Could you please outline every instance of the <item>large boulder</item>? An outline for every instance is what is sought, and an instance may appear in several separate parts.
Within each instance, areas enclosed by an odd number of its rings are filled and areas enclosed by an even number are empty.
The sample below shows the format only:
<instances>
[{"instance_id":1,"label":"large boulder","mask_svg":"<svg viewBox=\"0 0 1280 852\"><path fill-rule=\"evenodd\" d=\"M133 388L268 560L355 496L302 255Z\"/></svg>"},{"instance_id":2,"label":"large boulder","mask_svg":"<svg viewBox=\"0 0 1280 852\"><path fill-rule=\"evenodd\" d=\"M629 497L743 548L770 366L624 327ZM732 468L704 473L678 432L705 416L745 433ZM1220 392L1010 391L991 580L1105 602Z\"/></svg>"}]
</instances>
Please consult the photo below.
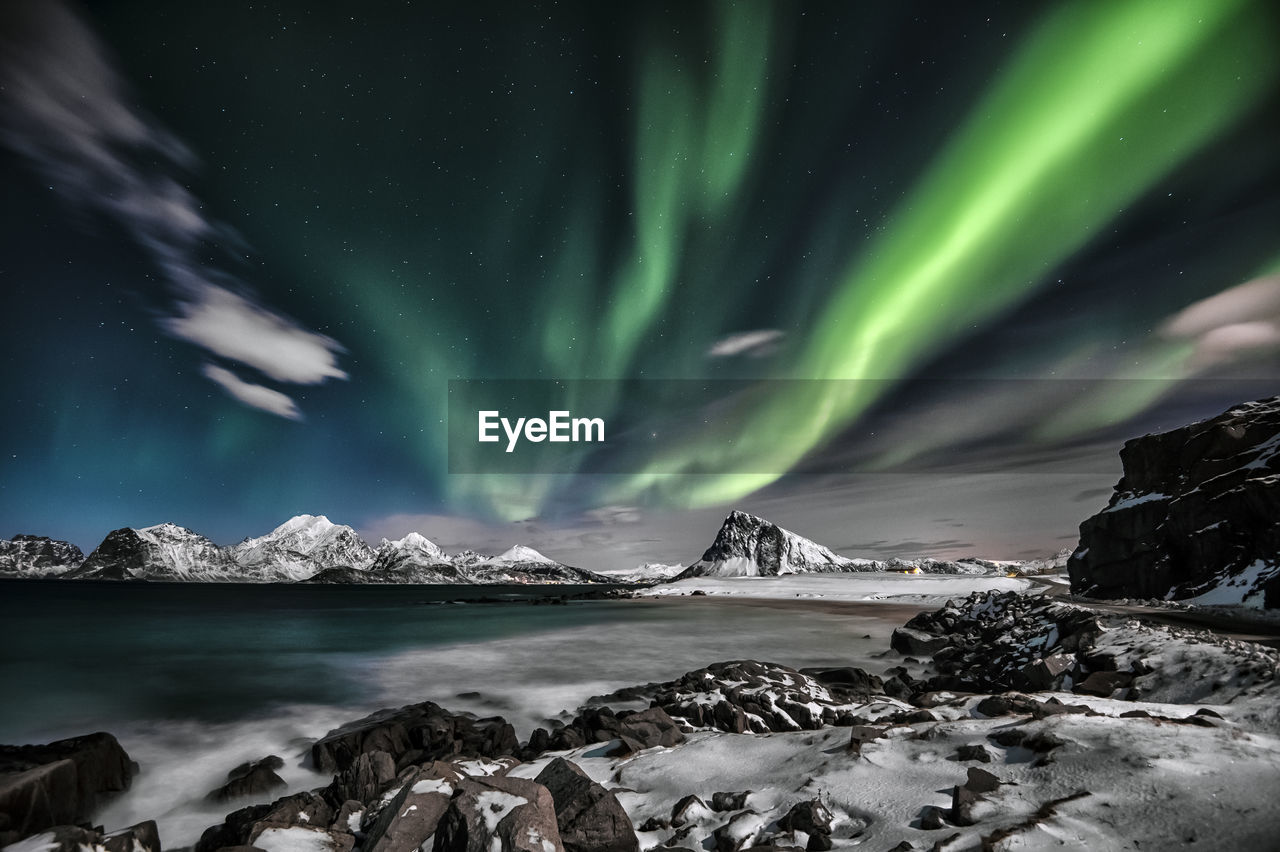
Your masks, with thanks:
<instances>
[{"instance_id":1,"label":"large boulder","mask_svg":"<svg viewBox=\"0 0 1280 852\"><path fill-rule=\"evenodd\" d=\"M395 762L388 753L381 751L361 753L353 764L336 775L328 788L324 792L325 797L331 804L339 804L351 800L365 802L373 800L397 778Z\"/></svg>"},{"instance_id":2,"label":"large boulder","mask_svg":"<svg viewBox=\"0 0 1280 852\"><path fill-rule=\"evenodd\" d=\"M490 852L496 848L506 852L564 852L557 825L554 801L548 789L532 780L498 776L464 779L459 783L449 807L435 833L433 852Z\"/></svg>"},{"instance_id":3,"label":"large boulder","mask_svg":"<svg viewBox=\"0 0 1280 852\"><path fill-rule=\"evenodd\" d=\"M207 794L206 798L210 801L221 803L241 798L262 797L287 787L286 782L274 771L283 767L284 763L282 759L274 754L267 757L242 764L229 772L225 783Z\"/></svg>"},{"instance_id":4,"label":"large boulder","mask_svg":"<svg viewBox=\"0 0 1280 852\"><path fill-rule=\"evenodd\" d=\"M1201 598L1205 602L1280 608L1280 397L1239 405L1212 419L1128 441L1120 452L1124 472L1107 507L1081 524L1079 545L1067 563L1073 592L1099 598Z\"/></svg>"},{"instance_id":5,"label":"large boulder","mask_svg":"<svg viewBox=\"0 0 1280 852\"><path fill-rule=\"evenodd\" d=\"M450 764L434 762L414 770L407 778L401 790L383 810L369 832L363 846L364 852L417 852L426 840L434 834L441 819L449 808L455 790L464 777Z\"/></svg>"},{"instance_id":6,"label":"large boulder","mask_svg":"<svg viewBox=\"0 0 1280 852\"><path fill-rule=\"evenodd\" d=\"M8 830L23 836L55 826L88 821L104 795L127 790L138 767L110 733L99 732L40 745L0 746L0 815L7 818Z\"/></svg>"},{"instance_id":7,"label":"large boulder","mask_svg":"<svg viewBox=\"0 0 1280 852\"><path fill-rule=\"evenodd\" d=\"M320 772L333 773L350 768L362 754L383 751L390 755L399 769L415 764L461 756L494 757L513 755L519 748L512 726L500 717L477 719L467 714L453 714L430 701L395 709L382 710L332 731L313 744L311 754L313 764Z\"/></svg>"},{"instance_id":8,"label":"large boulder","mask_svg":"<svg viewBox=\"0 0 1280 852\"><path fill-rule=\"evenodd\" d=\"M566 852L639 852L639 844L629 817L614 794L593 780L577 765L562 758L555 758L539 774L535 780L547 788L553 798L558 829Z\"/></svg>"}]
</instances>

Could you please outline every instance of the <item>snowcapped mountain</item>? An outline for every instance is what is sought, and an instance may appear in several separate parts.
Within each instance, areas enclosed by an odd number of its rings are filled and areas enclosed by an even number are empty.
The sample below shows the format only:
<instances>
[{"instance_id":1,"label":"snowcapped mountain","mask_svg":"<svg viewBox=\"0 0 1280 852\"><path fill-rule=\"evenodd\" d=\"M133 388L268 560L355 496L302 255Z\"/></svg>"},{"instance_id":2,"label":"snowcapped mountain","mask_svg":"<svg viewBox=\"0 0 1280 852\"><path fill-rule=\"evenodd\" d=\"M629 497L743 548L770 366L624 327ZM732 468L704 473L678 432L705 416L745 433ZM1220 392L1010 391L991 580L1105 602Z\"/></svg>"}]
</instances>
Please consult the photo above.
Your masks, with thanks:
<instances>
[{"instance_id":1,"label":"snowcapped mountain","mask_svg":"<svg viewBox=\"0 0 1280 852\"><path fill-rule=\"evenodd\" d=\"M471 582L438 546L417 532L413 532L396 541L383 540L374 555L372 564L367 571L351 573L349 579L341 579L339 575L331 571L322 571L312 578L312 582L362 582L385 583L435 583L458 584Z\"/></svg>"},{"instance_id":2,"label":"snowcapped mountain","mask_svg":"<svg viewBox=\"0 0 1280 852\"><path fill-rule=\"evenodd\" d=\"M611 571L607 575L616 582L633 583L646 583L663 582L674 578L685 570L686 566L682 563L672 565L660 563L645 563L632 570L628 571Z\"/></svg>"},{"instance_id":3,"label":"snowcapped mountain","mask_svg":"<svg viewBox=\"0 0 1280 852\"><path fill-rule=\"evenodd\" d=\"M715 540L699 560L673 578L771 576L799 573L867 572L882 571L946 574L986 574L998 570L995 563L979 560L946 561L927 558L878 560L843 557L821 545L753 515L735 510L727 516Z\"/></svg>"},{"instance_id":4,"label":"snowcapped mountain","mask_svg":"<svg viewBox=\"0 0 1280 852\"><path fill-rule=\"evenodd\" d=\"M862 566L868 561L851 559L837 555L827 548L758 517L736 510L726 517L714 541L700 559L680 574L677 579L704 576L734 577L739 576L774 576L783 574L874 569Z\"/></svg>"},{"instance_id":5,"label":"snowcapped mountain","mask_svg":"<svg viewBox=\"0 0 1280 852\"><path fill-rule=\"evenodd\" d=\"M43 576L56 576L77 568L84 560L84 554L78 547L65 541L30 535L15 535L11 540L0 539L0 576L34 577Z\"/></svg>"},{"instance_id":6,"label":"snowcapped mountain","mask_svg":"<svg viewBox=\"0 0 1280 852\"><path fill-rule=\"evenodd\" d=\"M451 557L437 545L415 531L396 541L383 540L375 552L350 526L335 524L324 516L302 515L290 519L262 537L248 538L232 547L221 547L202 535L170 523L140 529L124 528L111 532L86 560L75 546L29 536L17 536L12 541L0 540L0 576L64 576L71 579L231 582L296 582L362 584L458 584L613 583L617 580L556 562L528 546L517 545L496 557L468 550Z\"/></svg>"},{"instance_id":7,"label":"snowcapped mountain","mask_svg":"<svg viewBox=\"0 0 1280 852\"><path fill-rule=\"evenodd\" d=\"M70 579L151 580L224 580L237 573L237 566L228 552L205 537L170 522L140 529L124 528L112 531L79 567L62 575Z\"/></svg>"},{"instance_id":8,"label":"snowcapped mountain","mask_svg":"<svg viewBox=\"0 0 1280 852\"><path fill-rule=\"evenodd\" d=\"M490 560L491 563L538 563L557 564L552 560L533 549L523 545L515 545L502 554Z\"/></svg>"},{"instance_id":9,"label":"snowcapped mountain","mask_svg":"<svg viewBox=\"0 0 1280 852\"><path fill-rule=\"evenodd\" d=\"M325 569L346 567L358 569L368 568L374 560L374 551L349 526L334 524L327 517L304 514L290 519L265 536L246 539L231 549L231 555L245 579L276 580L299 580L307 578Z\"/></svg>"}]
</instances>

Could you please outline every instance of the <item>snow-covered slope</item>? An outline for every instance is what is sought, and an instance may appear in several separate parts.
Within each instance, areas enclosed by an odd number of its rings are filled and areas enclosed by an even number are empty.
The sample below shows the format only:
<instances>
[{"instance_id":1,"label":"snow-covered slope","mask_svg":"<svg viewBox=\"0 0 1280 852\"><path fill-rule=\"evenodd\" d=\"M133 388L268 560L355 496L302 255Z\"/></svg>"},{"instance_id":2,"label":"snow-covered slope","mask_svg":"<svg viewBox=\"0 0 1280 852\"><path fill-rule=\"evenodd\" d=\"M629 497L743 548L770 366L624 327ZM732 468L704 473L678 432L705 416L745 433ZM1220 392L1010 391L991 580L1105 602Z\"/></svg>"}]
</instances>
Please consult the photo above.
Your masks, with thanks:
<instances>
[{"instance_id":1,"label":"snow-covered slope","mask_svg":"<svg viewBox=\"0 0 1280 852\"><path fill-rule=\"evenodd\" d=\"M15 535L11 540L0 539L0 576L23 577L57 576L77 568L84 560L84 554L78 547L65 541L30 535Z\"/></svg>"},{"instance_id":2,"label":"snow-covered slope","mask_svg":"<svg viewBox=\"0 0 1280 852\"><path fill-rule=\"evenodd\" d=\"M0 576L64 576L71 579L90 579L228 582L285 582L407 584L579 584L616 583L620 580L562 564L525 545L516 545L497 557L469 550L450 556L430 540L415 531L396 541L383 540L375 552L350 526L335 524L324 516L300 515L285 522L266 535L247 539L232 547L221 547L202 535L170 523L140 529L124 528L111 532L86 560L74 545L21 535L10 541L0 540Z\"/></svg>"},{"instance_id":3,"label":"snow-covered slope","mask_svg":"<svg viewBox=\"0 0 1280 852\"><path fill-rule=\"evenodd\" d=\"M123 580L132 579L159 580L225 580L239 573L230 553L202 535L170 522L140 529L124 528L112 531L79 567L65 574L66 578Z\"/></svg>"},{"instance_id":4,"label":"snow-covered slope","mask_svg":"<svg viewBox=\"0 0 1280 852\"><path fill-rule=\"evenodd\" d=\"M609 578L592 572L561 564L524 545L516 545L497 557L485 557L466 551L454 560L461 572L477 583L502 584L558 583L581 584L616 582Z\"/></svg>"},{"instance_id":5,"label":"snow-covered slope","mask_svg":"<svg viewBox=\"0 0 1280 852\"><path fill-rule=\"evenodd\" d=\"M324 569L344 567L363 569L370 567L375 553L351 527L332 523L327 517L303 514L290 519L265 536L246 539L231 549L232 556L246 578L296 580L305 579Z\"/></svg>"},{"instance_id":6,"label":"snow-covered slope","mask_svg":"<svg viewBox=\"0 0 1280 852\"><path fill-rule=\"evenodd\" d=\"M555 562L537 551L524 545L515 545L500 555L490 560L490 564L503 563L537 563L556 564Z\"/></svg>"},{"instance_id":7,"label":"snow-covered slope","mask_svg":"<svg viewBox=\"0 0 1280 852\"><path fill-rule=\"evenodd\" d=\"M672 565L660 563L645 563L632 570L626 571L611 571L606 574L617 582L636 583L644 583L663 582L672 579L683 572L687 567L682 562Z\"/></svg>"},{"instance_id":8,"label":"snow-covered slope","mask_svg":"<svg viewBox=\"0 0 1280 852\"><path fill-rule=\"evenodd\" d=\"M371 567L367 571L351 573L351 582L399 583L466 583L470 582L451 561L441 548L417 532L413 532L396 541L383 540L374 555ZM314 577L316 582L328 582L339 575L327 571Z\"/></svg>"},{"instance_id":9,"label":"snow-covered slope","mask_svg":"<svg viewBox=\"0 0 1280 852\"><path fill-rule=\"evenodd\" d=\"M839 570L861 570L858 561L839 556L826 548L756 516L735 510L727 516L710 548L706 550L701 559L680 574L680 578L703 576L771 576L794 573Z\"/></svg>"}]
</instances>

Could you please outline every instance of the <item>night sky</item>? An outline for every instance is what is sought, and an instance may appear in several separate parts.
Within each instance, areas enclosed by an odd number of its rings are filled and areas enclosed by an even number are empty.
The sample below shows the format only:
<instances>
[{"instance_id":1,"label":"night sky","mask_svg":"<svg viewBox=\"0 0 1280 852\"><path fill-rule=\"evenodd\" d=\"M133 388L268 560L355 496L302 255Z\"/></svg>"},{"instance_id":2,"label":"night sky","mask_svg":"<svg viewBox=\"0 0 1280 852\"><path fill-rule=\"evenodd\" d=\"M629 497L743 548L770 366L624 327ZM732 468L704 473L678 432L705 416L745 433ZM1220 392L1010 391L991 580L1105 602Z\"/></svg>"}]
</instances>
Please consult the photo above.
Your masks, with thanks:
<instances>
[{"instance_id":1,"label":"night sky","mask_svg":"<svg viewBox=\"0 0 1280 852\"><path fill-rule=\"evenodd\" d=\"M0 178L3 182L0 535L45 534L92 548L110 528L175 521L225 544L263 533L295 513L322 513L373 538L417 530L447 547L503 548L520 540L570 563L606 569L697 558L728 508L745 507L849 554L1033 556L1071 545L1077 523L1105 503L1123 439L1213 414L1242 399L1280 393L1280 10L1264 0L1041 3L275 3L61 2L14 0L0 7ZM622 473L450 474L445 425L449 379L750 380L708 385L705 407L680 400L639 414L625 384L575 384L567 404L653 435Z\"/></svg>"}]
</instances>

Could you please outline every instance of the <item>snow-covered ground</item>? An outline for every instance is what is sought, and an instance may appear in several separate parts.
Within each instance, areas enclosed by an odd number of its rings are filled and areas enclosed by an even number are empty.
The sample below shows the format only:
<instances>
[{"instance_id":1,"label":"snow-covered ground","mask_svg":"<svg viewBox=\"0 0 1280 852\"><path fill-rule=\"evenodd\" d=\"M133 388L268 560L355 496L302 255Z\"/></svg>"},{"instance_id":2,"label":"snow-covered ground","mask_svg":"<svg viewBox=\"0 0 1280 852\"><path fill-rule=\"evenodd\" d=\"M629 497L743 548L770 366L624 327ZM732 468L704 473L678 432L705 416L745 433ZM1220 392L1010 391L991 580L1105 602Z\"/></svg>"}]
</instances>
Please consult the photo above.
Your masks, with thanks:
<instances>
[{"instance_id":1,"label":"snow-covered ground","mask_svg":"<svg viewBox=\"0 0 1280 852\"><path fill-rule=\"evenodd\" d=\"M690 793L710 803L714 792L752 791L745 804L760 815L756 822L767 835L780 832L775 823L795 803L821 797L836 816L834 847L884 851L905 840L920 851L959 833L948 849L978 850L982 839L1008 827L1018 829L993 849L1006 850L1272 849L1280 823L1280 801L1275 796L1280 740L1269 734L1249 733L1229 723L1202 727L1142 718L1115 718L1138 707L1169 718L1187 717L1194 708L1132 703L1061 694L1062 701L1089 705L1108 715L1058 715L1026 723L1006 717L980 718L970 709L975 699L945 711L952 720L898 726L888 738L867 742L858 757L845 751L851 735L846 728L760 735L701 732L674 748L648 750L628 758L605 758L606 747L596 744L566 755L599 782L615 790L637 828L651 818L670 818L672 805ZM1003 784L982 803L978 825L922 829L918 820L927 806L950 810L954 786L964 784L970 765L992 772ZM988 737L1021 724L1029 736L1041 734L1063 740L1046 763L1022 746L1000 746ZM697 849L736 812L703 812L679 846ZM958 748L983 744L994 758L990 764L956 760ZM662 845L675 829L639 832L645 850ZM513 769L512 775L533 778L551 756ZM1082 794L1054 807L1055 814L1039 820L1032 817L1044 804Z\"/></svg>"},{"instance_id":2,"label":"snow-covered ground","mask_svg":"<svg viewBox=\"0 0 1280 852\"><path fill-rule=\"evenodd\" d=\"M978 591L1024 591L1032 585L1026 578L982 576L913 574L893 572L868 572L841 574L796 574L762 577L696 577L655 586L639 593L644 596L678 596L700 591L708 595L769 599L808 599L834 601L939 604L950 598Z\"/></svg>"}]
</instances>

